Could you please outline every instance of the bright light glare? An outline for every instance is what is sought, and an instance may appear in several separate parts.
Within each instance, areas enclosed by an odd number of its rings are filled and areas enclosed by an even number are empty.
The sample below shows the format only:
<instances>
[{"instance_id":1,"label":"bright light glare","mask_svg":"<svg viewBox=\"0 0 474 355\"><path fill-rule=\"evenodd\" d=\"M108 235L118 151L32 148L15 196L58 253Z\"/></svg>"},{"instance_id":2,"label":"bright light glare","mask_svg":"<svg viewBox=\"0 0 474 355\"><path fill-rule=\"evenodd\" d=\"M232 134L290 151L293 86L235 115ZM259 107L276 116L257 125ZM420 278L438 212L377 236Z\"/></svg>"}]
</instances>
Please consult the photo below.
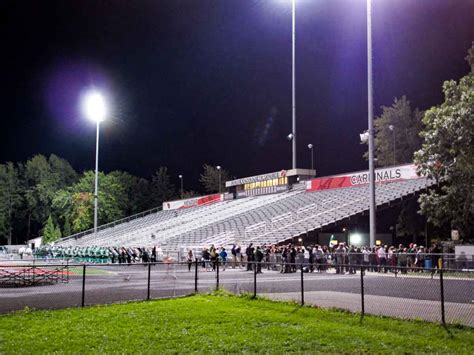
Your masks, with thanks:
<instances>
[{"instance_id":1,"label":"bright light glare","mask_svg":"<svg viewBox=\"0 0 474 355\"><path fill-rule=\"evenodd\" d=\"M351 234L349 239L350 243L350 244L355 245L360 245L362 241L362 237L361 235L356 233L357 234Z\"/></svg>"},{"instance_id":2,"label":"bright light glare","mask_svg":"<svg viewBox=\"0 0 474 355\"><path fill-rule=\"evenodd\" d=\"M365 133L359 134L361 142L364 143L366 143L369 139L369 133L367 132L363 132Z\"/></svg>"},{"instance_id":3,"label":"bright light glare","mask_svg":"<svg viewBox=\"0 0 474 355\"><path fill-rule=\"evenodd\" d=\"M107 114L107 109L105 101L102 95L97 91L91 91L86 94L83 100L83 110L86 117L92 121L98 123L104 121Z\"/></svg>"}]
</instances>

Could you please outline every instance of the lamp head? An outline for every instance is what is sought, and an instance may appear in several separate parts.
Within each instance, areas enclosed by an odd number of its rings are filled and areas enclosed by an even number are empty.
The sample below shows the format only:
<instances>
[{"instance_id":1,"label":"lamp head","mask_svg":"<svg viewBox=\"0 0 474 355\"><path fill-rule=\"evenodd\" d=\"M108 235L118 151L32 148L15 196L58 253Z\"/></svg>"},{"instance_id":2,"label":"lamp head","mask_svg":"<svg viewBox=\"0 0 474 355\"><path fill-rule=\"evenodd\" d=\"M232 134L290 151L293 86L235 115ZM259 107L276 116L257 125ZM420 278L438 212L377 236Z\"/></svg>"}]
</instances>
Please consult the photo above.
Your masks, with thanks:
<instances>
[{"instance_id":1,"label":"lamp head","mask_svg":"<svg viewBox=\"0 0 474 355\"><path fill-rule=\"evenodd\" d=\"M364 133L359 134L361 142L364 143L368 141L369 139L369 132L365 131Z\"/></svg>"},{"instance_id":2,"label":"lamp head","mask_svg":"<svg viewBox=\"0 0 474 355\"><path fill-rule=\"evenodd\" d=\"M183 177L183 175L178 175L179 179L182 179Z\"/></svg>"},{"instance_id":3,"label":"lamp head","mask_svg":"<svg viewBox=\"0 0 474 355\"><path fill-rule=\"evenodd\" d=\"M106 105L105 100L101 93L94 90L87 93L86 94L83 99L82 106L85 116L90 120L94 122L99 123L105 120L107 113L107 109Z\"/></svg>"},{"instance_id":4,"label":"lamp head","mask_svg":"<svg viewBox=\"0 0 474 355\"><path fill-rule=\"evenodd\" d=\"M312 149L313 148L313 144L308 144L308 149Z\"/></svg>"},{"instance_id":5,"label":"lamp head","mask_svg":"<svg viewBox=\"0 0 474 355\"><path fill-rule=\"evenodd\" d=\"M287 138L290 142L293 138L294 136L291 132L290 134L288 134Z\"/></svg>"},{"instance_id":6,"label":"lamp head","mask_svg":"<svg viewBox=\"0 0 474 355\"><path fill-rule=\"evenodd\" d=\"M388 127L390 131L393 131L395 127L393 126L395 125L389 125Z\"/></svg>"},{"instance_id":7,"label":"lamp head","mask_svg":"<svg viewBox=\"0 0 474 355\"><path fill-rule=\"evenodd\" d=\"M219 166L216 166L216 169L219 170L221 169L221 166L217 165Z\"/></svg>"}]
</instances>

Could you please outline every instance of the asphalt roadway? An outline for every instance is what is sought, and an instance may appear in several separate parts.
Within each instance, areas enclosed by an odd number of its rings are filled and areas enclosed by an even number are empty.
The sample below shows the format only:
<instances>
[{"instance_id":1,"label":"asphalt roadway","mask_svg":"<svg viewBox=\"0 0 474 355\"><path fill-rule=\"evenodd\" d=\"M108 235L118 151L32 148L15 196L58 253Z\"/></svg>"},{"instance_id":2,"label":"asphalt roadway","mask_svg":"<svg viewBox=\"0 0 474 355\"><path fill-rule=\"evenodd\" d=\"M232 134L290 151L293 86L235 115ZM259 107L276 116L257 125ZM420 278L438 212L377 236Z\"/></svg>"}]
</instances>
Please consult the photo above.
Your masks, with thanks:
<instances>
[{"instance_id":1,"label":"asphalt roadway","mask_svg":"<svg viewBox=\"0 0 474 355\"><path fill-rule=\"evenodd\" d=\"M436 322L441 321L441 297L439 276L425 273L403 275L390 273L384 274L368 272L364 275L365 313L412 319L423 319ZM133 264L131 265L87 265L84 304L88 305L103 304L148 299L148 265ZM22 287L0 287L0 313L20 310L26 307L37 309L55 309L81 306L83 281L81 266L71 271L68 282L49 285ZM323 273L303 273L304 302L315 306L346 309L355 312L361 312L361 278L359 273L338 275L333 270ZM157 264L150 267L150 299L185 296L195 291L195 267L188 271L187 265L175 264ZM474 281L472 277L444 276L444 293L446 321L450 323L460 323L474 327ZM257 274L257 294L279 300L292 300L301 304L301 272L285 274L263 268L263 274ZM219 287L235 293L254 292L254 273L243 268L228 268L219 272ZM217 273L212 271L207 272L198 266L198 292L207 292L217 289Z\"/></svg>"}]
</instances>

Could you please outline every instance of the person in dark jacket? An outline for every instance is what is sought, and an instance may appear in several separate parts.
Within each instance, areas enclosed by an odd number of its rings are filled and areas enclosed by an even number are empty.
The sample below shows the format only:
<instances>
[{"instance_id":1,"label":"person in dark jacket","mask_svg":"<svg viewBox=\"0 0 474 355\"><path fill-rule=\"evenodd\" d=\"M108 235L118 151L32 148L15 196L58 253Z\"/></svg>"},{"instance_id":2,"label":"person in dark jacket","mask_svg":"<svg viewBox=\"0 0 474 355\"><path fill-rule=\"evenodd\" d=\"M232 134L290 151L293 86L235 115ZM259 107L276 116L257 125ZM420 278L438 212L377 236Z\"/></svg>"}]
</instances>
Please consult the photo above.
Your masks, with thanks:
<instances>
[{"instance_id":1,"label":"person in dark jacket","mask_svg":"<svg viewBox=\"0 0 474 355\"><path fill-rule=\"evenodd\" d=\"M237 263L237 255L236 248L237 248L235 244L234 243L231 250L232 260L232 267L234 270Z\"/></svg>"},{"instance_id":2,"label":"person in dark jacket","mask_svg":"<svg viewBox=\"0 0 474 355\"><path fill-rule=\"evenodd\" d=\"M262 273L261 268L261 263L264 257L264 255L262 251L259 246L257 246L255 252L255 260L257 263L257 268L256 272L258 273Z\"/></svg>"},{"instance_id":3,"label":"person in dark jacket","mask_svg":"<svg viewBox=\"0 0 474 355\"><path fill-rule=\"evenodd\" d=\"M247 271L251 271L252 269L253 256L254 250L253 245L251 242L247 248L246 248L247 266Z\"/></svg>"},{"instance_id":4,"label":"person in dark jacket","mask_svg":"<svg viewBox=\"0 0 474 355\"><path fill-rule=\"evenodd\" d=\"M341 243L340 243L335 251L336 265L336 274L344 274L344 267L346 252L343 244Z\"/></svg>"},{"instance_id":5,"label":"person in dark jacket","mask_svg":"<svg viewBox=\"0 0 474 355\"><path fill-rule=\"evenodd\" d=\"M209 268L210 256L209 252L207 248L205 248L202 252L202 268L206 269L206 271L209 271Z\"/></svg>"},{"instance_id":6,"label":"person in dark jacket","mask_svg":"<svg viewBox=\"0 0 474 355\"><path fill-rule=\"evenodd\" d=\"M290 266L291 272L296 272L296 258L297 252L295 247L293 246L292 246L289 253L290 255Z\"/></svg>"}]
</instances>

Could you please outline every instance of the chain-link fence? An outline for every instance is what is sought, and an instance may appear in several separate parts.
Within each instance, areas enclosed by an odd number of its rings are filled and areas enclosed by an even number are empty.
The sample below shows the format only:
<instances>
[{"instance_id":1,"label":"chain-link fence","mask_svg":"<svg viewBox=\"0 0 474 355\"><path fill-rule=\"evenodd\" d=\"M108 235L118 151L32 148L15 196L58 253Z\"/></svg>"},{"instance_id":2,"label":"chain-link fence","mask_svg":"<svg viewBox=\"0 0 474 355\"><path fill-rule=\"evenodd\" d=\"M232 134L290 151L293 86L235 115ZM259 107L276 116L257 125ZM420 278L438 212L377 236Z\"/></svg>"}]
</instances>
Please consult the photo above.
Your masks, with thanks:
<instances>
[{"instance_id":1,"label":"chain-link fence","mask_svg":"<svg viewBox=\"0 0 474 355\"><path fill-rule=\"evenodd\" d=\"M196 261L186 262L120 264L75 264L64 262L6 265L0 266L0 312L8 312L25 308L46 309L86 306L90 305L186 296L197 292L209 292L220 288L238 294L244 293L327 308L345 309L365 315L370 314L410 319L421 319L444 324L455 323L474 326L474 273L473 269L453 268L429 268L408 266L348 264L345 259L321 263L245 262Z\"/></svg>"}]
</instances>

